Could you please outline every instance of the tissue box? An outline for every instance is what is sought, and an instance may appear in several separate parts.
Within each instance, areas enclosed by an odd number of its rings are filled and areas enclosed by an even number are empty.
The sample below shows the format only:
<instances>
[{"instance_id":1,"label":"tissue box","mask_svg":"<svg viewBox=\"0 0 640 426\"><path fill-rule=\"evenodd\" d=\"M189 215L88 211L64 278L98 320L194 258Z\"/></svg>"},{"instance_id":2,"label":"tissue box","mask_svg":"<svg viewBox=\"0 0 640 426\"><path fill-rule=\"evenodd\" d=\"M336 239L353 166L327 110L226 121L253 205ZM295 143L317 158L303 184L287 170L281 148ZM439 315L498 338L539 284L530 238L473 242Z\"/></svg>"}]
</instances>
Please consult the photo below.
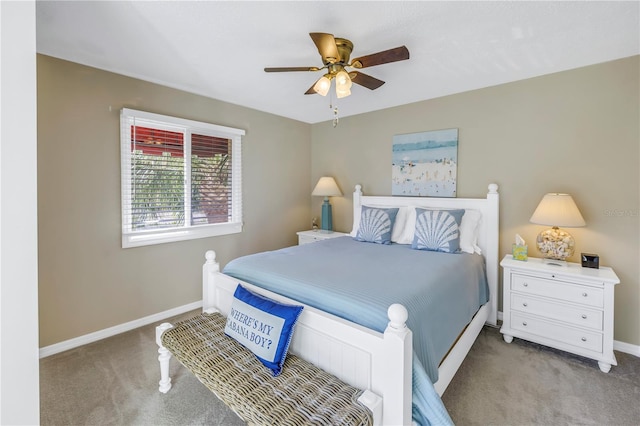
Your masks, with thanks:
<instances>
[{"instance_id":1,"label":"tissue box","mask_svg":"<svg viewBox=\"0 0 640 426\"><path fill-rule=\"evenodd\" d=\"M527 245L523 245L513 244L512 247L512 255L514 260L518 260L525 261L528 259L528 247Z\"/></svg>"}]
</instances>

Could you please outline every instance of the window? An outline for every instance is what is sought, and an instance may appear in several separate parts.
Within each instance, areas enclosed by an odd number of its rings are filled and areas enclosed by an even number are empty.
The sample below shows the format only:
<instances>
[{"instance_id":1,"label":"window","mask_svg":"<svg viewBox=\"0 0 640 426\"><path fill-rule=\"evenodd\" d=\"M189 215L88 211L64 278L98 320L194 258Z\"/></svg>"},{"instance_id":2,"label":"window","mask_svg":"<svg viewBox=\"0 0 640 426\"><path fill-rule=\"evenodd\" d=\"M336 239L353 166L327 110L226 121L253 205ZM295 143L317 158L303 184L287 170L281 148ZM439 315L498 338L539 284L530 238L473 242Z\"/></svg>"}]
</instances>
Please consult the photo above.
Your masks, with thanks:
<instances>
[{"instance_id":1,"label":"window","mask_svg":"<svg viewBox=\"0 0 640 426\"><path fill-rule=\"evenodd\" d=\"M241 137L245 134L243 130L123 108L121 112L122 216L122 247L131 247L236 233L242 231L241 152Z\"/></svg>"}]
</instances>

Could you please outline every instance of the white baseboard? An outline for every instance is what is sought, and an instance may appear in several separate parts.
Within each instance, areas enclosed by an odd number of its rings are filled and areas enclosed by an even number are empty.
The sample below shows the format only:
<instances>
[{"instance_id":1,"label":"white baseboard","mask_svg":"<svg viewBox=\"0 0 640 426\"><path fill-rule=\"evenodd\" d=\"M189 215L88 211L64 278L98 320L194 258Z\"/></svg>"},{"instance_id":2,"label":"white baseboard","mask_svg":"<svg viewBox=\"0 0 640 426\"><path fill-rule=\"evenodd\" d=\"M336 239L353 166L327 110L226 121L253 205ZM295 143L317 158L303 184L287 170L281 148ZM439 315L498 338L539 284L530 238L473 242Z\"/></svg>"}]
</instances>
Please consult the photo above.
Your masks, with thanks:
<instances>
[{"instance_id":1,"label":"white baseboard","mask_svg":"<svg viewBox=\"0 0 640 426\"><path fill-rule=\"evenodd\" d=\"M90 343L109 337L147 325L156 322L197 309L202 307L202 300L188 304L132 321L78 337L48 346L40 348L38 357L43 358L49 356Z\"/></svg>"},{"instance_id":2,"label":"white baseboard","mask_svg":"<svg viewBox=\"0 0 640 426\"><path fill-rule=\"evenodd\" d=\"M640 357L640 346L614 340L614 350L622 352L639 357ZM498 320L503 321L503 314L500 310L497 314Z\"/></svg>"},{"instance_id":3,"label":"white baseboard","mask_svg":"<svg viewBox=\"0 0 640 426\"><path fill-rule=\"evenodd\" d=\"M614 350L615 350L639 357L640 357L640 346L618 341L614 341Z\"/></svg>"}]
</instances>

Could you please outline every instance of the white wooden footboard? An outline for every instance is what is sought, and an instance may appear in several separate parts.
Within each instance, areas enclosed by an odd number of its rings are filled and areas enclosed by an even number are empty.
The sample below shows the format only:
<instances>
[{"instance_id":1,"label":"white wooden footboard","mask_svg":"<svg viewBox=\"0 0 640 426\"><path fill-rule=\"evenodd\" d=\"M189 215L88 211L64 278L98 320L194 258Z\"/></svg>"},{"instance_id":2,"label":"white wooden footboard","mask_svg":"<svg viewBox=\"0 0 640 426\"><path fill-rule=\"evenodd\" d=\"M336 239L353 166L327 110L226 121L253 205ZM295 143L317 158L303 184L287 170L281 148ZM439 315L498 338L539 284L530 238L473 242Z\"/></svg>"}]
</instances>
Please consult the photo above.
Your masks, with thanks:
<instances>
[{"instance_id":1,"label":"white wooden footboard","mask_svg":"<svg viewBox=\"0 0 640 426\"><path fill-rule=\"evenodd\" d=\"M377 332L303 304L305 307L297 322L290 350L293 353L334 375L349 384L362 389L367 389L382 397L382 425L404 425L411 424L412 375L412 332L406 327L407 311L402 305L396 304L389 307L389 324L384 333ZM203 269L203 311L216 309L228 316L236 285L241 281L221 273L213 251L208 251ZM247 283L241 283L253 291L282 302L302 304L294 300Z\"/></svg>"}]
</instances>

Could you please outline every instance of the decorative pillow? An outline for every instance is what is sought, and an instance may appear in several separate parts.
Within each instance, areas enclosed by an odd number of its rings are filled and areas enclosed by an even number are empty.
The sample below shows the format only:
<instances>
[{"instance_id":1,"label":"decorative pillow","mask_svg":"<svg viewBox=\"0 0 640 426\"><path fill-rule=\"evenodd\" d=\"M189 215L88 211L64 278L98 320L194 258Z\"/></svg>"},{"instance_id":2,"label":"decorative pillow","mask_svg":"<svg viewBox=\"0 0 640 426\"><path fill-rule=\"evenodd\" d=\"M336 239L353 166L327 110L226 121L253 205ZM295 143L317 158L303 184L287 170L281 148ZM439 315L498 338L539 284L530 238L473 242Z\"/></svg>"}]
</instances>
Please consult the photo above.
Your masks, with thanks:
<instances>
[{"instance_id":1,"label":"decorative pillow","mask_svg":"<svg viewBox=\"0 0 640 426\"><path fill-rule=\"evenodd\" d=\"M391 244L391 235L397 213L399 208L374 208L362 205L362 209L359 228L355 240L359 241L376 243L381 244Z\"/></svg>"},{"instance_id":2,"label":"decorative pillow","mask_svg":"<svg viewBox=\"0 0 640 426\"><path fill-rule=\"evenodd\" d=\"M393 225L391 236L391 242L401 244L411 244L413 239L415 224L415 208L411 206L400 206L398 210L395 221ZM360 225L361 214L355 217L352 230L349 235L356 238ZM393 208L395 207L380 205L368 205L365 207L380 208ZM360 213L361 213L362 207L360 207Z\"/></svg>"},{"instance_id":3,"label":"decorative pillow","mask_svg":"<svg viewBox=\"0 0 640 426\"><path fill-rule=\"evenodd\" d=\"M481 214L479 210L470 209L466 209L461 221L460 232L460 251L471 254L476 253L481 254L481 250L477 245L478 228L481 218Z\"/></svg>"},{"instance_id":4,"label":"decorative pillow","mask_svg":"<svg viewBox=\"0 0 640 426\"><path fill-rule=\"evenodd\" d=\"M253 352L260 361L268 368L272 370L274 376L278 376L282 369L293 333L295 324L304 306L283 304L252 292L237 284L225 329L225 334L234 339Z\"/></svg>"},{"instance_id":5,"label":"decorative pillow","mask_svg":"<svg viewBox=\"0 0 640 426\"><path fill-rule=\"evenodd\" d=\"M445 252L450 253L455 253L459 251L460 247L460 226L465 210L429 210L416 208L416 222L414 238L412 244L413 249Z\"/></svg>"}]
</instances>

